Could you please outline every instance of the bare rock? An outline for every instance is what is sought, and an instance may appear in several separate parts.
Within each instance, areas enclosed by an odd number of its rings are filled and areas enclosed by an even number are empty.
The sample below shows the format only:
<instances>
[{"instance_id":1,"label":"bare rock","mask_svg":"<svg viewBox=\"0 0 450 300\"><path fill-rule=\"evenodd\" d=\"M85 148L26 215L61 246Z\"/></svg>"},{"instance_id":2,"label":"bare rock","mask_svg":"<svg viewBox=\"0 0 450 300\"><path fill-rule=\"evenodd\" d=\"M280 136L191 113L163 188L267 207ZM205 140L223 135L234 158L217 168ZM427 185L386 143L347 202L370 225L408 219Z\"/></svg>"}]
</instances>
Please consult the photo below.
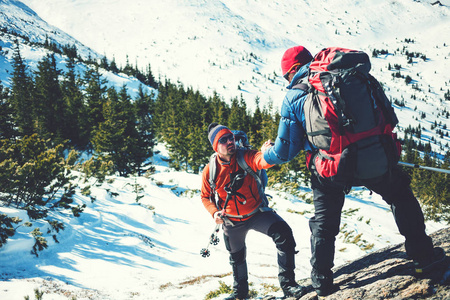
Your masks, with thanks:
<instances>
[{"instance_id":1,"label":"bare rock","mask_svg":"<svg viewBox=\"0 0 450 300\"><path fill-rule=\"evenodd\" d=\"M390 299L394 300L407 299L450 299L450 269L449 265L450 259L449 255L450 251L450 228L446 228L438 231L431 235L435 246L443 247L447 254L447 261L428 274L420 277L415 275L412 260L408 259L403 244L400 244L382 249L367 255L347 264L334 269L334 283L338 285L340 290L325 298L330 300L337 299L353 300L380 299ZM317 299L316 294L312 288L310 279L305 279L298 282L303 286L307 286L308 293L301 298L302 300Z\"/></svg>"}]
</instances>

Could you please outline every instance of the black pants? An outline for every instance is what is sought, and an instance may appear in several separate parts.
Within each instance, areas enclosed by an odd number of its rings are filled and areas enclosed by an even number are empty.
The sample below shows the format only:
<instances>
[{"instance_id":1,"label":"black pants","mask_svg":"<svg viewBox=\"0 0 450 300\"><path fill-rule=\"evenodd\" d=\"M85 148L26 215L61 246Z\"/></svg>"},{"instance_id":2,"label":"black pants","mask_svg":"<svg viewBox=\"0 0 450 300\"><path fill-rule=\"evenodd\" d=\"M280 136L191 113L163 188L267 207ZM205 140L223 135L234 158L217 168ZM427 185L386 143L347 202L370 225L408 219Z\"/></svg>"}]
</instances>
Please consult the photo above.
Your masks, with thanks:
<instances>
[{"instance_id":1,"label":"black pants","mask_svg":"<svg viewBox=\"0 0 450 300\"><path fill-rule=\"evenodd\" d=\"M262 233L271 237L275 243L277 250L277 254L279 269L278 277L280 282L280 286L284 289L290 286L296 285L294 272L295 266L294 257L296 244L294 240L291 228L279 215L272 211L260 212L256 214L248 220L241 222L234 222L234 226L223 225L225 245L230 254L230 263L233 269L234 285L234 290L239 292L248 289L247 279L246 248L245 239L250 229Z\"/></svg>"},{"instance_id":2,"label":"black pants","mask_svg":"<svg viewBox=\"0 0 450 300\"><path fill-rule=\"evenodd\" d=\"M335 237L339 232L341 213L345 198L344 189L346 188L344 184L321 177L313 172L311 179L311 184L314 196L315 215L311 218L309 223L311 232L311 249L312 253L311 264L313 268L312 276L313 286L317 288L332 284L332 274L331 269L334 265ZM353 185L364 186L378 194L390 205L399 231L405 238L405 246L407 254L410 258L415 259L432 254L433 243L430 237L426 235L423 214L418 202L411 190L409 177L396 165L390 174L375 178L359 180Z\"/></svg>"}]
</instances>

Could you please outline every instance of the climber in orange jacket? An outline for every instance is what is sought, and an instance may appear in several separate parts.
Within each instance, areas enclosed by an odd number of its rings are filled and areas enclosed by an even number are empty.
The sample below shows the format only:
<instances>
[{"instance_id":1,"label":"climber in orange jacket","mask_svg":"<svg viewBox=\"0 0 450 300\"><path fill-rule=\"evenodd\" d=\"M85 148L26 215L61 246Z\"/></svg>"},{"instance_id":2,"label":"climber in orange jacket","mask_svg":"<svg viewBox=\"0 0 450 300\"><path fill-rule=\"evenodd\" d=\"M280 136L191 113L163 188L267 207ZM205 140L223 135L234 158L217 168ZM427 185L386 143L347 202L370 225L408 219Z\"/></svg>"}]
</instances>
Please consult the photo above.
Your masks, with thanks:
<instances>
[{"instance_id":1,"label":"climber in orange jacket","mask_svg":"<svg viewBox=\"0 0 450 300\"><path fill-rule=\"evenodd\" d=\"M201 199L206 209L213 217L215 222L222 225L226 247L230 254L230 261L233 271L233 291L228 300L248 298L248 276L246 260L246 248L245 239L249 230L254 230L271 237L275 243L277 249L279 270L278 276L281 287L286 297L299 297L305 293L305 289L295 282L295 248L296 244L290 226L274 211L267 206L267 202L261 194L255 176L251 176L252 171L243 169L237 159L238 151L242 151L244 161L254 172L272 167L263 159L263 153L270 145L269 141L265 142L260 152L253 150L237 150L233 133L226 126L215 123L211 123L208 129L208 138L216 154L213 161L214 165L210 166L211 162L203 169L202 180ZM215 178L210 178L211 168L215 168Z\"/></svg>"}]
</instances>

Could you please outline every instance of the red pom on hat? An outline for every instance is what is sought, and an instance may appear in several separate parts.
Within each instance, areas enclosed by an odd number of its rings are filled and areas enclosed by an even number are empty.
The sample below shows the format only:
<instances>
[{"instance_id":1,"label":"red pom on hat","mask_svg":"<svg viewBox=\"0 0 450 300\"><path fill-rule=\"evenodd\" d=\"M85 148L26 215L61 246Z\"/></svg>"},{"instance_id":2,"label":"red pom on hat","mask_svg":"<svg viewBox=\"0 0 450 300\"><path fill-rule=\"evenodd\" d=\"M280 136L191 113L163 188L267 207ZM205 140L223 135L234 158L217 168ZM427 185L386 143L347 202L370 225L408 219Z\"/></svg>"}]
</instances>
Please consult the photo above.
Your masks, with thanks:
<instances>
[{"instance_id":1,"label":"red pom on hat","mask_svg":"<svg viewBox=\"0 0 450 300\"><path fill-rule=\"evenodd\" d=\"M286 50L282 58L281 63L281 68L284 75L291 72L296 69L296 66L300 67L310 62L313 58L311 54L307 49L302 46L296 46Z\"/></svg>"}]
</instances>

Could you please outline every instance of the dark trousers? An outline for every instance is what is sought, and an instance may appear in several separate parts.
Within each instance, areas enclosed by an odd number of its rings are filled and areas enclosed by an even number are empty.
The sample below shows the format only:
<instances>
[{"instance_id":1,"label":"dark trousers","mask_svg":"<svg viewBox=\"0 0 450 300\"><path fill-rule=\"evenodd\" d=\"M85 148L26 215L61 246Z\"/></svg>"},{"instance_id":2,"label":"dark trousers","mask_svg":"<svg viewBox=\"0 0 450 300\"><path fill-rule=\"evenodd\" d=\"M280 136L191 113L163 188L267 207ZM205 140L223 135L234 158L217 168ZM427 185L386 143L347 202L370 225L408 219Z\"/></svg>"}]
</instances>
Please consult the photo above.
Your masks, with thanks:
<instances>
[{"instance_id":1,"label":"dark trousers","mask_svg":"<svg viewBox=\"0 0 450 300\"><path fill-rule=\"evenodd\" d=\"M295 266L294 257L296 244L294 240L291 228L279 215L272 211L260 212L256 214L248 220L241 222L234 222L234 226L223 225L225 245L230 254L230 263L233 269L234 285L234 290L243 294L248 290L246 256L246 246L245 241L248 231L253 230L262 233L271 237L275 244L277 249L277 254L279 269L278 277L280 282L280 286L284 289L290 286L296 286L294 272Z\"/></svg>"},{"instance_id":2,"label":"dark trousers","mask_svg":"<svg viewBox=\"0 0 450 300\"><path fill-rule=\"evenodd\" d=\"M317 288L332 285L332 274L331 269L334 265L335 237L339 232L341 213L345 196L345 184L321 177L313 172L311 183L314 198L315 214L310 220L311 240L311 249L312 253L311 264L313 268L312 275L313 286ZM411 190L409 177L396 165L391 173L376 178L354 181L355 186L364 186L381 196L391 207L399 231L405 238L405 248L408 256L413 259L431 255L433 246L431 238L426 235L423 214L418 202Z\"/></svg>"}]
</instances>

